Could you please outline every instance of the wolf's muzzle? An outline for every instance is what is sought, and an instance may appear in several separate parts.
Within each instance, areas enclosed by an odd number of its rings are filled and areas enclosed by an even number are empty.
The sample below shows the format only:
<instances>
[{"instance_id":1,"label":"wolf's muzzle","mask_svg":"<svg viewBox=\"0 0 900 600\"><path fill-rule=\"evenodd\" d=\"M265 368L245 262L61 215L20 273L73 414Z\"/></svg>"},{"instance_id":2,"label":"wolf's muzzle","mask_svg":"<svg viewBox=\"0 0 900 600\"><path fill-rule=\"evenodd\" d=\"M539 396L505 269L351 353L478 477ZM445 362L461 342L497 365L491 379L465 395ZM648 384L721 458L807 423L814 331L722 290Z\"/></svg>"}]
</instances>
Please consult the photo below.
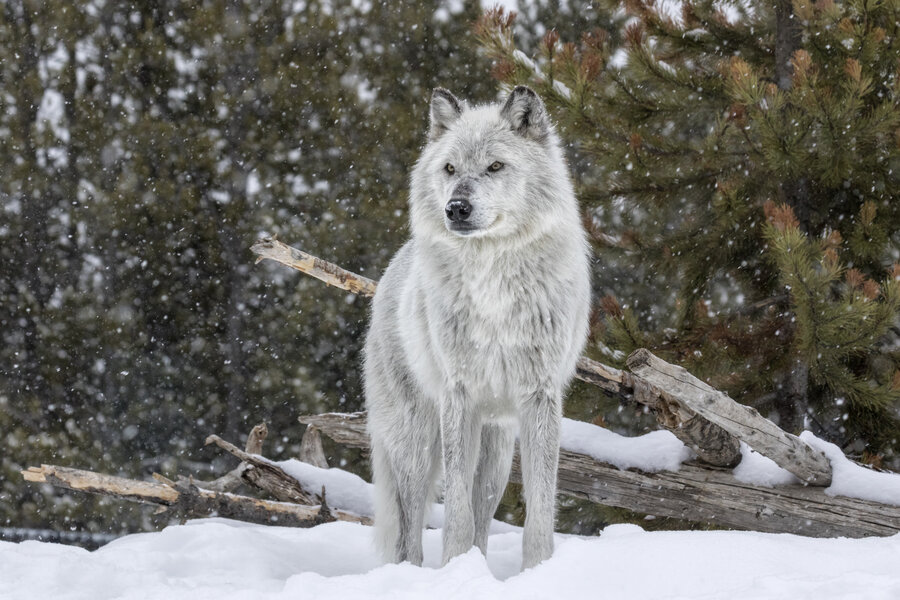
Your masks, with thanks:
<instances>
[{"instance_id":1,"label":"wolf's muzzle","mask_svg":"<svg viewBox=\"0 0 900 600\"><path fill-rule=\"evenodd\" d=\"M465 222L471 214L472 210L471 204L465 198L452 198L445 208L445 212L448 219L453 223Z\"/></svg>"}]
</instances>

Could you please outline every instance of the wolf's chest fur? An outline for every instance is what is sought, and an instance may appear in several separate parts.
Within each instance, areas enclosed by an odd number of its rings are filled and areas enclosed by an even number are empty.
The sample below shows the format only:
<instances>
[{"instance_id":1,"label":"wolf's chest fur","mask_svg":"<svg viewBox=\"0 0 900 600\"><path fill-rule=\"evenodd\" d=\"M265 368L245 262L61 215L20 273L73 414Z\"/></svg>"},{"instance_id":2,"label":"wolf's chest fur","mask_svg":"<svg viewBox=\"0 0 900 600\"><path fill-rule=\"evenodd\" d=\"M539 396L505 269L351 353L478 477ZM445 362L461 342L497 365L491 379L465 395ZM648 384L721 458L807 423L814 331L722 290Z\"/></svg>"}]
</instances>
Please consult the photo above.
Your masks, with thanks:
<instances>
[{"instance_id":1,"label":"wolf's chest fur","mask_svg":"<svg viewBox=\"0 0 900 600\"><path fill-rule=\"evenodd\" d=\"M505 399L537 387L555 366L547 364L547 355L541 350L556 332L552 308L561 304L556 297L560 288L545 267L553 261L549 256L533 251L500 253L478 257L432 256L415 276L421 285L430 286L437 294L419 295L420 332L426 337L415 351L428 350L414 360L428 363L424 369L439 375L449 386L460 385L481 398Z\"/></svg>"}]
</instances>

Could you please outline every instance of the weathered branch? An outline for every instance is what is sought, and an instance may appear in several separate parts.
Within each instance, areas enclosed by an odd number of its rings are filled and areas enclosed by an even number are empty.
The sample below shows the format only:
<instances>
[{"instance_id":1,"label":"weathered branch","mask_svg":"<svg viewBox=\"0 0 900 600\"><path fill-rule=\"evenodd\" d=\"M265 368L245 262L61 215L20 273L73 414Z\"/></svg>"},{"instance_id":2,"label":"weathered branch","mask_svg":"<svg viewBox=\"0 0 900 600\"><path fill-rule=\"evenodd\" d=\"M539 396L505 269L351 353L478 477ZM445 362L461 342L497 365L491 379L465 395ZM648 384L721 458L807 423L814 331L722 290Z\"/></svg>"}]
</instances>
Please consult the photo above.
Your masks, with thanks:
<instances>
[{"instance_id":1,"label":"weathered branch","mask_svg":"<svg viewBox=\"0 0 900 600\"><path fill-rule=\"evenodd\" d=\"M260 456L248 454L216 435L209 435L206 440L207 445L213 443L243 461L247 466L242 473L243 480L269 493L280 501L291 502L308 505L317 504L316 500L311 493L303 489L297 480L285 473L279 466Z\"/></svg>"},{"instance_id":2,"label":"weathered branch","mask_svg":"<svg viewBox=\"0 0 900 600\"><path fill-rule=\"evenodd\" d=\"M685 464L676 472L645 473L638 470L622 470L579 453L561 450L557 492L610 506L625 508L636 512L757 531L794 533L811 537L853 537L894 535L900 531L900 507L854 499L828 496L819 488L801 485L790 485L768 488L739 482L728 470ZM368 449L369 439L365 429L366 412L344 414L333 413L300 417L301 422L314 425L323 433L346 446ZM511 481L522 482L516 454Z\"/></svg>"},{"instance_id":3,"label":"weathered branch","mask_svg":"<svg viewBox=\"0 0 900 600\"><path fill-rule=\"evenodd\" d=\"M256 523L298 527L311 527L321 523L337 520L368 522L366 518L322 507L264 500L237 495L204 490L184 481L172 484L132 480L88 471L51 465L43 465L21 472L27 481L49 484L67 489L103 495L160 506L164 509L183 518L192 517L218 516Z\"/></svg>"},{"instance_id":4,"label":"weathered branch","mask_svg":"<svg viewBox=\"0 0 900 600\"><path fill-rule=\"evenodd\" d=\"M91 493L98 493L132 501L166 505L172 505L177 501L178 493L173 487L162 483L140 481L64 467L43 464L39 467L30 467L21 473L26 481L38 483L46 483L63 488Z\"/></svg>"},{"instance_id":5,"label":"weathered branch","mask_svg":"<svg viewBox=\"0 0 900 600\"><path fill-rule=\"evenodd\" d=\"M785 432L754 409L740 404L696 378L683 368L663 361L645 349L639 349L628 357L627 364L631 372L660 389L666 389L666 395L677 405L678 409L684 408L719 426L732 435L743 440L755 450L766 456L808 484L823 486L831 485L831 465L822 453L812 448L797 437Z\"/></svg>"},{"instance_id":6,"label":"weathered branch","mask_svg":"<svg viewBox=\"0 0 900 600\"><path fill-rule=\"evenodd\" d=\"M369 449L369 439L366 427L366 412L356 412L354 413L328 413L313 415L305 415L298 417L299 422L309 426L313 426L336 442L349 447Z\"/></svg>"},{"instance_id":7,"label":"weathered branch","mask_svg":"<svg viewBox=\"0 0 900 600\"><path fill-rule=\"evenodd\" d=\"M631 398L650 407L654 411L661 426L670 430L697 453L699 459L716 466L733 467L741 461L739 441L716 425L709 423L684 407L674 411L670 409L674 404L666 401L664 394L638 377L586 357L580 357L576 369L576 378L599 387L611 394L624 398ZM373 296L377 287L377 282L346 270L336 265L270 238L263 238L250 248L259 255L259 260L268 258L320 279L331 285L366 296Z\"/></svg>"},{"instance_id":8,"label":"weathered branch","mask_svg":"<svg viewBox=\"0 0 900 600\"><path fill-rule=\"evenodd\" d=\"M154 482L132 480L83 470L47 465L32 467L22 473L27 481L46 483L63 488L110 496L126 500L159 505L162 511L184 518L216 515L256 523L303 527L310 527L323 522L341 520L370 525L372 521L370 515L358 515L336 508L329 508L325 502L325 490L307 490L277 464L259 455L268 430L264 423L253 427L244 451L215 435L208 436L206 444L214 443L242 461L240 466L230 473L238 473L241 480L274 496L279 502L256 499L198 486L192 478L179 477L176 483L154 472ZM327 467L316 428L308 428L303 444L311 455ZM205 485L234 485L224 476ZM320 456L315 456L317 446Z\"/></svg>"},{"instance_id":9,"label":"weathered branch","mask_svg":"<svg viewBox=\"0 0 900 600\"><path fill-rule=\"evenodd\" d=\"M258 255L257 262L266 259L270 259L312 276L330 285L358 294L369 297L374 296L377 282L346 270L334 264L282 243L270 237L266 237L259 240L251 247L251 251Z\"/></svg>"},{"instance_id":10,"label":"weathered branch","mask_svg":"<svg viewBox=\"0 0 900 600\"><path fill-rule=\"evenodd\" d=\"M242 476L247 467L247 463L241 462L239 465L224 475L212 481L207 482L194 479L190 479L190 482L200 488L220 492L230 492L238 488L243 481ZM248 436L244 451L249 454L260 454L261 452L263 443L268 433L266 423L260 423L253 428ZM179 482L188 481L187 478L179 477Z\"/></svg>"},{"instance_id":11,"label":"weathered branch","mask_svg":"<svg viewBox=\"0 0 900 600\"><path fill-rule=\"evenodd\" d=\"M320 468L329 468L322 443L321 436L318 429L314 426L308 426L302 437L300 449L299 450L298 459L304 462Z\"/></svg>"}]
</instances>

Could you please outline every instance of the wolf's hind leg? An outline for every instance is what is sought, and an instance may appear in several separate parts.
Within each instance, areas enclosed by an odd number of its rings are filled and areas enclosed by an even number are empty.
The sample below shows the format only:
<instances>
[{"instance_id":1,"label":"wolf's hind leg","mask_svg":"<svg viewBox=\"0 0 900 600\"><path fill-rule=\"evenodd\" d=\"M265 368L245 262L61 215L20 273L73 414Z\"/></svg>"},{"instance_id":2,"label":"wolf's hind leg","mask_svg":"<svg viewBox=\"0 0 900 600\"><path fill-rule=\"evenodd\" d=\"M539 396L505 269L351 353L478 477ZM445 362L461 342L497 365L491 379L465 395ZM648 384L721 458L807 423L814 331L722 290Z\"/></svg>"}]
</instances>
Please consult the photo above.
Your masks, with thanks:
<instances>
[{"instance_id":1,"label":"wolf's hind leg","mask_svg":"<svg viewBox=\"0 0 900 600\"><path fill-rule=\"evenodd\" d=\"M514 447L515 434L512 427L494 423L485 423L482 428L479 460L476 472L473 493L473 507L475 527L475 545L486 555L487 543L490 524L499 504L508 481Z\"/></svg>"}]
</instances>

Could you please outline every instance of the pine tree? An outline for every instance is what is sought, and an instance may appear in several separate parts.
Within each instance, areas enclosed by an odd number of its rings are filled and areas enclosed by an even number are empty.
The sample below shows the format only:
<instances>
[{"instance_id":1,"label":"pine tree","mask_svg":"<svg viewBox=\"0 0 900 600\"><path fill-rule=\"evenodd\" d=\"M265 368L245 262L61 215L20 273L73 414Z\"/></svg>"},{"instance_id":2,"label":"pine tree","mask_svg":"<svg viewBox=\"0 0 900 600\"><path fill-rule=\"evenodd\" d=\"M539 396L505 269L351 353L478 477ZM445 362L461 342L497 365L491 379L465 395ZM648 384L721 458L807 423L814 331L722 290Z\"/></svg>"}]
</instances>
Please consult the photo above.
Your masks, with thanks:
<instances>
[{"instance_id":1,"label":"pine tree","mask_svg":"<svg viewBox=\"0 0 900 600\"><path fill-rule=\"evenodd\" d=\"M626 2L629 20L621 43L610 30L585 31L579 40L561 43L556 32L548 32L533 60L517 52L512 18L499 10L484 14L477 27L479 38L495 62L494 73L505 83L534 85L546 99L563 133L587 159L578 184L598 258L595 284L602 294L603 322L594 327L595 350L614 362L641 345L685 366L742 401L756 405L790 431L808 427L856 452L892 454L900 448L900 354L897 349L900 270L897 266L900 219L900 100L898 4L879 0L750 3L684 2L681 15L669 15L649 1Z\"/></svg>"}]
</instances>

